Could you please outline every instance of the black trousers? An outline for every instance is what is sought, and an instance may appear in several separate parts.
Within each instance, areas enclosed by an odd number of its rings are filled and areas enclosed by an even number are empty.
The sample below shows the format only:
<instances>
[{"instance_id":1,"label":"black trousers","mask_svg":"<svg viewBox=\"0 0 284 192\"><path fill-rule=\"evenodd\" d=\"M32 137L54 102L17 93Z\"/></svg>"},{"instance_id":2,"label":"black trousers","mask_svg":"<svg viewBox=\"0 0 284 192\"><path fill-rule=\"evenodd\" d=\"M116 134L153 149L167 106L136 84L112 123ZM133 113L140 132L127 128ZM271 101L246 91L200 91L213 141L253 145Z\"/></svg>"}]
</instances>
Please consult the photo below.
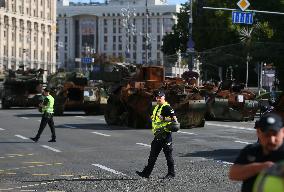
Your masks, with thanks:
<instances>
[{"instance_id":1,"label":"black trousers","mask_svg":"<svg viewBox=\"0 0 284 192\"><path fill-rule=\"evenodd\" d=\"M172 144L172 138L170 133L165 139L158 139L155 137L151 144L151 149L150 154L148 160L148 164L144 169L143 171L146 175L150 175L153 169L156 162L158 156L162 148L166 158L168 169L168 174L170 174L175 175L174 164L174 162L172 154L173 149Z\"/></svg>"},{"instance_id":2,"label":"black trousers","mask_svg":"<svg viewBox=\"0 0 284 192\"><path fill-rule=\"evenodd\" d=\"M43 131L47 124L49 125L51 132L52 136L50 137L55 140L56 138L54 123L53 118L53 114L49 113L44 113L42 116L41 122L40 125L38 132L36 136L37 139L39 139Z\"/></svg>"}]
</instances>

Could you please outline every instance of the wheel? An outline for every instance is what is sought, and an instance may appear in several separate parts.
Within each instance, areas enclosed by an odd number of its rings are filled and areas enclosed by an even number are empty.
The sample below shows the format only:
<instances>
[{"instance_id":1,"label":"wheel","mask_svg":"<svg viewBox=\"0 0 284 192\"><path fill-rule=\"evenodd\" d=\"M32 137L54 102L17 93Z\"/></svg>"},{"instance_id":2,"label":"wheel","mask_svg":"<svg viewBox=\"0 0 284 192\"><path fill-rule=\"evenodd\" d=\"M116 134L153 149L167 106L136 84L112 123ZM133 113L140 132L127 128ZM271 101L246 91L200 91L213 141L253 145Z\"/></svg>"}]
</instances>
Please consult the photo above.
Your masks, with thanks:
<instances>
[{"instance_id":1,"label":"wheel","mask_svg":"<svg viewBox=\"0 0 284 192\"><path fill-rule=\"evenodd\" d=\"M119 112L116 106L108 103L106 107L104 112L104 116L105 120L108 125L118 125L119 123Z\"/></svg>"},{"instance_id":2,"label":"wheel","mask_svg":"<svg viewBox=\"0 0 284 192\"><path fill-rule=\"evenodd\" d=\"M202 120L198 127L204 127L205 125L205 119L202 119Z\"/></svg>"},{"instance_id":3,"label":"wheel","mask_svg":"<svg viewBox=\"0 0 284 192\"><path fill-rule=\"evenodd\" d=\"M2 109L9 109L10 107L9 102L8 102L4 99L2 99Z\"/></svg>"},{"instance_id":4,"label":"wheel","mask_svg":"<svg viewBox=\"0 0 284 192\"><path fill-rule=\"evenodd\" d=\"M64 113L64 105L55 105L54 108L54 115L57 116L62 116Z\"/></svg>"},{"instance_id":5,"label":"wheel","mask_svg":"<svg viewBox=\"0 0 284 192\"><path fill-rule=\"evenodd\" d=\"M54 115L57 116L62 116L64 113L64 104L66 100L66 98L64 97L57 96L56 98L55 96L54 111Z\"/></svg>"}]
</instances>

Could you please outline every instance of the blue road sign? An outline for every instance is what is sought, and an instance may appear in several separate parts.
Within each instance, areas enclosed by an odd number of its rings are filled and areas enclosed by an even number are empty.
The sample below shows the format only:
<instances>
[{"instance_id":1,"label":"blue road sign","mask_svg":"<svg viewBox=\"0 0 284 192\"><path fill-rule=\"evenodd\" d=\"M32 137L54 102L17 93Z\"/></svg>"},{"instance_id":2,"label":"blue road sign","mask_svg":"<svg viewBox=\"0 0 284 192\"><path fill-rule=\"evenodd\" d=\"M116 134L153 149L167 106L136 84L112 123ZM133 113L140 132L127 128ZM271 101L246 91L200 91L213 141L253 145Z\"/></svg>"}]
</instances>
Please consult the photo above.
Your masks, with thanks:
<instances>
[{"instance_id":1,"label":"blue road sign","mask_svg":"<svg viewBox=\"0 0 284 192\"><path fill-rule=\"evenodd\" d=\"M251 12L245 12L237 11L233 11L232 14L232 21L233 23L242 24L253 24L253 13Z\"/></svg>"},{"instance_id":2,"label":"blue road sign","mask_svg":"<svg viewBox=\"0 0 284 192\"><path fill-rule=\"evenodd\" d=\"M85 57L87 58L81 58L81 62L84 63L92 63L92 58Z\"/></svg>"}]
</instances>

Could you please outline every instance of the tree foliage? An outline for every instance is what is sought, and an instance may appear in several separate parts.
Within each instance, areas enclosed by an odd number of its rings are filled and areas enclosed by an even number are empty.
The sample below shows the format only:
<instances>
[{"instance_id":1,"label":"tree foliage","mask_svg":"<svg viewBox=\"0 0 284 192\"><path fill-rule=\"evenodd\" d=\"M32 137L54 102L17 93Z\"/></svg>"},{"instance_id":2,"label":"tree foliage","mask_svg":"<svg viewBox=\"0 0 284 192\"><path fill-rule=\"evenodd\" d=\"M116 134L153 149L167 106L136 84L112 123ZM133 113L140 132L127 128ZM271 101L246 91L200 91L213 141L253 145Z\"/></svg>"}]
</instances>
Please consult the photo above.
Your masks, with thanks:
<instances>
[{"instance_id":1,"label":"tree foliage","mask_svg":"<svg viewBox=\"0 0 284 192\"><path fill-rule=\"evenodd\" d=\"M232 11L202 9L203 6L212 7L228 8L237 9L237 1L215 0L193 0L193 33L192 38L195 44L195 50L201 59L204 66L224 66L232 65L238 66L241 70L239 74L240 80L244 81L244 73L242 72L245 68L246 59L249 51L251 58L250 71L256 75L253 71L257 62L272 62L278 66L278 71L284 73L284 67L281 68L284 58L284 15L258 13L254 13L254 24L250 26L237 24L232 24ZM175 54L179 49L182 53L186 53L189 36L189 29L188 24L189 14L189 3L184 3L181 8L180 13L177 13L178 22L173 27L173 33L165 35L162 51L167 55ZM263 1L263 0L250 1L251 5L248 9L275 12L284 12L284 0Z\"/></svg>"}]
</instances>

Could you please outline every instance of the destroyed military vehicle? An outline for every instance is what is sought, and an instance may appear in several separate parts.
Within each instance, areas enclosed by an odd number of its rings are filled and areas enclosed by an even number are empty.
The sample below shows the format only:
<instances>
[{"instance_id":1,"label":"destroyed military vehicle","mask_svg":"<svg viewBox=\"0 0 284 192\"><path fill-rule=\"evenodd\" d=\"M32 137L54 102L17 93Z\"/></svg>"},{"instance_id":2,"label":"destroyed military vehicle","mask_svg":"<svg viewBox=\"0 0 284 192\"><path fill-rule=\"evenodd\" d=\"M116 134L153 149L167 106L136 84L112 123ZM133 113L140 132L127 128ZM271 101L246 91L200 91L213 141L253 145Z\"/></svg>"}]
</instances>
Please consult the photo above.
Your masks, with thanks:
<instances>
[{"instance_id":1,"label":"destroyed military vehicle","mask_svg":"<svg viewBox=\"0 0 284 192\"><path fill-rule=\"evenodd\" d=\"M41 94L42 94L43 82L43 73L44 71L40 69L36 70L37 69L31 69L27 70L19 69L20 70L12 71L14 70L9 70L5 75L5 77L3 83L3 87L1 99L2 101L2 107L3 109L7 109L11 107L37 107L40 102Z\"/></svg>"},{"instance_id":2,"label":"destroyed military vehicle","mask_svg":"<svg viewBox=\"0 0 284 192\"><path fill-rule=\"evenodd\" d=\"M255 98L256 96L253 92L249 90L244 88L244 84L236 82L232 77L232 71L229 77L227 76L226 80L221 83L218 88L217 91L208 95L206 105L207 103L207 107L206 120L220 120L241 121L245 121L254 120L254 118L258 109L258 103Z\"/></svg>"},{"instance_id":3,"label":"destroyed military vehicle","mask_svg":"<svg viewBox=\"0 0 284 192\"><path fill-rule=\"evenodd\" d=\"M161 66L143 66L139 68L138 67L136 72L132 77L127 79L122 85L113 90L112 94L108 97L107 105L104 116L108 125L115 125L126 126L136 128L144 128L151 127L150 115L155 101L155 92L162 89L165 91L166 99L174 109L182 128L197 127L203 127L205 122L204 117L206 110L206 106L204 98L194 86L190 85L180 78L165 78L165 69Z\"/></svg>"},{"instance_id":4,"label":"destroyed military vehicle","mask_svg":"<svg viewBox=\"0 0 284 192\"><path fill-rule=\"evenodd\" d=\"M54 110L54 114L60 116L64 114L64 111L83 111L87 114L98 114L103 113L103 107L107 102L107 94L104 88L101 83L88 81L88 79L83 73L79 72L66 72L62 71L54 74L49 77L47 87L51 88L51 94L55 99Z\"/></svg>"}]
</instances>

